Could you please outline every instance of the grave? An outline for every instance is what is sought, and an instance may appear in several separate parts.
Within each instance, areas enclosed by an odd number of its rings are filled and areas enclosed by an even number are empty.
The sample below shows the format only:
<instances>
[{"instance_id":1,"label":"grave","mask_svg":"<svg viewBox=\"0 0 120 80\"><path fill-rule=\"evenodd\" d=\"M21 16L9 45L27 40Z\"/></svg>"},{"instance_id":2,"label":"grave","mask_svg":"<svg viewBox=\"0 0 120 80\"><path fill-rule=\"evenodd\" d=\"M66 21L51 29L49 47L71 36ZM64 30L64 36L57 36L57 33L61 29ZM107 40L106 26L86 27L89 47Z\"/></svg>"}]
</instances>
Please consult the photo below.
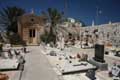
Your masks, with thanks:
<instances>
[{"instance_id":1,"label":"grave","mask_svg":"<svg viewBox=\"0 0 120 80\"><path fill-rule=\"evenodd\" d=\"M120 64L118 63L114 63L113 67L112 65L110 72L109 70L109 76L112 77L116 77L120 78Z\"/></svg>"},{"instance_id":2,"label":"grave","mask_svg":"<svg viewBox=\"0 0 120 80\"><path fill-rule=\"evenodd\" d=\"M7 51L11 49L11 44L7 44L3 45L3 51Z\"/></svg>"},{"instance_id":3,"label":"grave","mask_svg":"<svg viewBox=\"0 0 120 80\"><path fill-rule=\"evenodd\" d=\"M13 70L17 70L19 66L19 63L17 59L1 59L0 62L1 66L0 64L0 71L6 71Z\"/></svg>"},{"instance_id":4,"label":"grave","mask_svg":"<svg viewBox=\"0 0 120 80\"><path fill-rule=\"evenodd\" d=\"M116 52L115 56L120 57L120 51L116 51Z\"/></svg>"},{"instance_id":5,"label":"grave","mask_svg":"<svg viewBox=\"0 0 120 80\"><path fill-rule=\"evenodd\" d=\"M107 70L108 69L108 65L109 64L105 63L104 56L104 45L102 44L96 44L95 47L95 57L93 57L93 58L89 60L89 62L97 67L101 70Z\"/></svg>"},{"instance_id":6,"label":"grave","mask_svg":"<svg viewBox=\"0 0 120 80\"><path fill-rule=\"evenodd\" d=\"M70 62L72 63L66 62L64 66L63 67L62 66L60 70L62 74L69 74L74 73L88 71L86 70L96 69L96 67L89 63L85 61L82 61L78 62Z\"/></svg>"}]
</instances>

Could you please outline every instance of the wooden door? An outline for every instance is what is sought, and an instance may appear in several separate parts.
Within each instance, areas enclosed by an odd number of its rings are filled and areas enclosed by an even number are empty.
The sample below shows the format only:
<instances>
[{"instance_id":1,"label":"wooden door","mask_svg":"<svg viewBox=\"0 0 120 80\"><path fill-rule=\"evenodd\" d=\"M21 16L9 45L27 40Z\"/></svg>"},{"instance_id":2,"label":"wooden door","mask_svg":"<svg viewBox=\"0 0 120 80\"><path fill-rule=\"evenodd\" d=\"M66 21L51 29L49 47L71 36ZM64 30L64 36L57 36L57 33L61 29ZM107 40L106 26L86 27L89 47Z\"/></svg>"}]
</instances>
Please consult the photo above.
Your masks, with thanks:
<instances>
[{"instance_id":1,"label":"wooden door","mask_svg":"<svg viewBox=\"0 0 120 80\"><path fill-rule=\"evenodd\" d=\"M35 44L36 42L36 30L34 29L29 29L29 43L31 44Z\"/></svg>"}]
</instances>

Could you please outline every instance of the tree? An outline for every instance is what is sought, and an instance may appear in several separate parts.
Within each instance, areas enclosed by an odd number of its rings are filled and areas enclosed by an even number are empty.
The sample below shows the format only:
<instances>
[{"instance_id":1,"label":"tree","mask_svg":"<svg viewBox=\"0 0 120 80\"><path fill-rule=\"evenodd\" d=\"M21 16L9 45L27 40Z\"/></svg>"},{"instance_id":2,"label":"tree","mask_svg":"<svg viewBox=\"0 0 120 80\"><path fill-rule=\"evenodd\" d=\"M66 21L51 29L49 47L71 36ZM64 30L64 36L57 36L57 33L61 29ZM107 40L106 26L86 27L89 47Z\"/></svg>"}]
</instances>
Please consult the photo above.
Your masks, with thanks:
<instances>
[{"instance_id":1,"label":"tree","mask_svg":"<svg viewBox=\"0 0 120 80\"><path fill-rule=\"evenodd\" d=\"M54 42L55 45L56 41L57 33L56 29L58 28L57 25L57 24L61 22L62 20L63 13L58 11L57 9L49 8L48 8L47 12L42 12L43 15L47 16L48 23L49 21L51 25L50 26L50 31L48 35L47 41L50 42Z\"/></svg>"},{"instance_id":2,"label":"tree","mask_svg":"<svg viewBox=\"0 0 120 80\"><path fill-rule=\"evenodd\" d=\"M24 14L25 13L24 9L14 6L15 7L9 7L3 8L0 12L0 24L4 25L8 32L12 31L13 32L17 33L17 23L18 17Z\"/></svg>"}]
</instances>

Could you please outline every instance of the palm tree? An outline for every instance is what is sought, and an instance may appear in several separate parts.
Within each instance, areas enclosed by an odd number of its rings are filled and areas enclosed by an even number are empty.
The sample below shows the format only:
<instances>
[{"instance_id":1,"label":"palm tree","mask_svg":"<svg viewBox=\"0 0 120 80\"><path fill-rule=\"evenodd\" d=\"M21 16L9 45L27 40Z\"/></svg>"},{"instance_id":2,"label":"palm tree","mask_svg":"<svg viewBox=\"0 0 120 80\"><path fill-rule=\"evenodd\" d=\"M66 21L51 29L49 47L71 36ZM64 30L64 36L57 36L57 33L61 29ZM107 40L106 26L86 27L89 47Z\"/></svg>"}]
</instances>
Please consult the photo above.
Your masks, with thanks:
<instances>
[{"instance_id":1,"label":"palm tree","mask_svg":"<svg viewBox=\"0 0 120 80\"><path fill-rule=\"evenodd\" d=\"M47 38L48 42L52 42L50 41L54 42L54 45L56 43L57 31L56 29L58 28L57 24L59 24L62 20L63 13L58 11L57 9L49 8L48 9L46 13L44 12L43 11L43 15L47 16L48 22L50 22L51 26L50 24L50 31L48 36L48 40Z\"/></svg>"},{"instance_id":2,"label":"palm tree","mask_svg":"<svg viewBox=\"0 0 120 80\"><path fill-rule=\"evenodd\" d=\"M17 23L18 17L24 14L26 12L21 8L19 8L15 6L13 7L9 7L3 8L0 12L0 24L3 25L4 25L8 32L11 31L17 33Z\"/></svg>"}]
</instances>

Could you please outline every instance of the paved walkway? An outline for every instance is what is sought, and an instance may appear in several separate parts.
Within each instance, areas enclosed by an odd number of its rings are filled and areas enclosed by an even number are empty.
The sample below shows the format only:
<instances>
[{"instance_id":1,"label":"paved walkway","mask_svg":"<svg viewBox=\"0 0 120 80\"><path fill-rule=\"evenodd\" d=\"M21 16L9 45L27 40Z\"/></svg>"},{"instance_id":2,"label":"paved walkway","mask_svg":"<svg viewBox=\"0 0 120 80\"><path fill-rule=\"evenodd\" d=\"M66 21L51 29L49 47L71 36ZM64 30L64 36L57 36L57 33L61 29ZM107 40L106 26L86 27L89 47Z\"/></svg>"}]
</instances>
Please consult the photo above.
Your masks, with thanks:
<instances>
[{"instance_id":1,"label":"paved walkway","mask_svg":"<svg viewBox=\"0 0 120 80\"><path fill-rule=\"evenodd\" d=\"M26 58L25 56L26 61L25 66L25 70L23 72L21 80L64 80L59 76L57 76L57 75L53 70L50 64L49 63L49 62L45 55L42 54L40 49L42 49L38 46L30 46L32 47L28 47L30 51L30 53L26 54ZM93 48L92 50L90 49L86 50L88 49L84 50L74 49L73 53L74 51L74 53L77 52L88 53L89 58L91 58L95 55L93 54L94 52ZM116 60L109 58L105 56L105 59L108 64L109 62L109 66L111 66L111 64L115 61L117 60L115 59Z\"/></svg>"},{"instance_id":2,"label":"paved walkway","mask_svg":"<svg viewBox=\"0 0 120 80\"><path fill-rule=\"evenodd\" d=\"M30 53L26 54L26 59L25 57L26 61L25 66L22 76L21 80L61 80L59 79L58 78L58 77L55 72L54 72L52 68L47 60L48 59L44 56L46 55L43 55L40 51L40 47L38 46L31 46L33 47L29 47Z\"/></svg>"}]
</instances>

